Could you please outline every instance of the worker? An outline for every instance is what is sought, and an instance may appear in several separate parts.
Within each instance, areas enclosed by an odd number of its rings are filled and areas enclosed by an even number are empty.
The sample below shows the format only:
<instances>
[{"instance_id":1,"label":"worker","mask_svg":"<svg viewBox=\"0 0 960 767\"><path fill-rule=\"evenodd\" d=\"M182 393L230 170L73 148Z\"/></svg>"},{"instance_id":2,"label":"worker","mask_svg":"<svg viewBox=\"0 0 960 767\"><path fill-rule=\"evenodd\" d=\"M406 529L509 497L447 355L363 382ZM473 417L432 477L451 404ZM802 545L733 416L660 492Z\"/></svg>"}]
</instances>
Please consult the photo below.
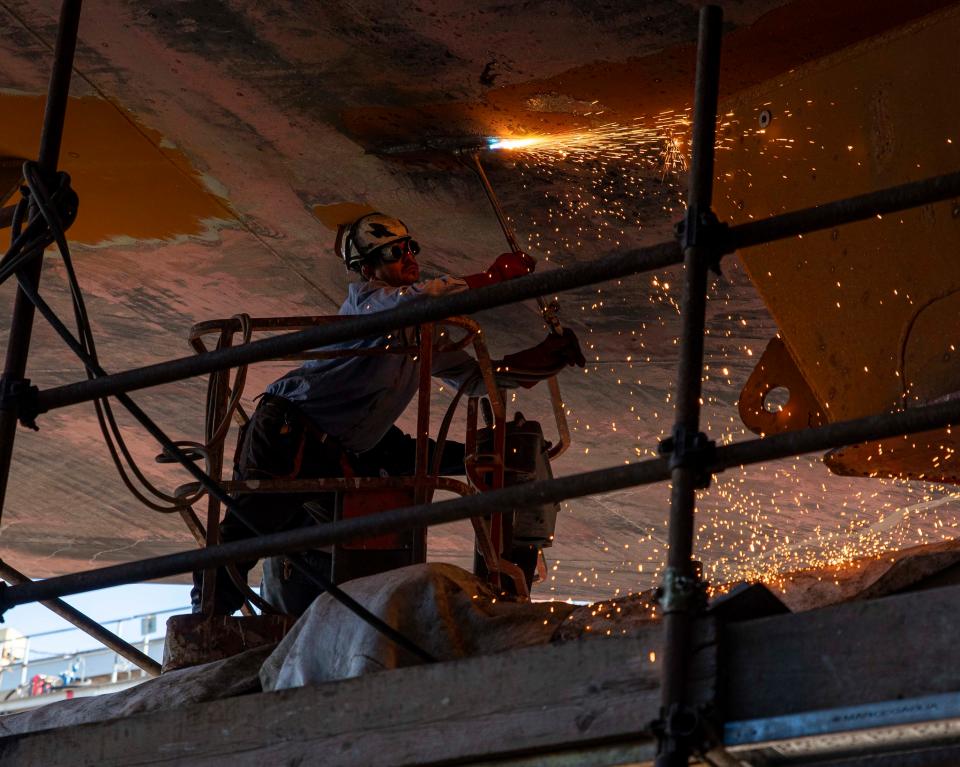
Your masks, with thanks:
<instances>
[{"instance_id":1,"label":"worker","mask_svg":"<svg viewBox=\"0 0 960 767\"><path fill-rule=\"evenodd\" d=\"M351 355L305 362L267 387L239 443L235 469L237 479L340 477L347 469L355 476L402 476L414 473L416 441L394 425L418 390L420 363L414 354ZM419 245L400 219L372 212L339 229L335 249L349 270L360 275L360 281L351 283L339 315L357 315L393 309L405 303L482 287L531 273L536 261L524 253L503 253L485 271L461 278L448 275L422 281L418 261ZM238 495L241 511L263 535L332 519L333 494L251 494ZM553 334L536 347L504 357L497 383L504 386L530 385L537 379L550 377L568 365L585 365L576 336L567 329L562 336ZM286 613L301 614L319 592L314 584L276 558L265 563L266 597ZM431 373L456 388L465 386L468 394L486 393L476 360L464 351L434 351ZM415 345L418 328L407 328L382 337L362 338L330 345L323 350L364 350L394 344ZM215 613L230 614L242 604L240 592L221 569L217 578ZM447 441L441 460L441 474L463 474L464 445ZM235 541L253 535L236 514L228 511L220 527L222 542ZM330 555L320 551L303 553L308 565L330 577ZM507 367L523 368L524 380L511 380ZM247 562L237 567L242 579L255 563ZM194 587L194 608L199 606L199 588Z\"/></svg>"}]
</instances>

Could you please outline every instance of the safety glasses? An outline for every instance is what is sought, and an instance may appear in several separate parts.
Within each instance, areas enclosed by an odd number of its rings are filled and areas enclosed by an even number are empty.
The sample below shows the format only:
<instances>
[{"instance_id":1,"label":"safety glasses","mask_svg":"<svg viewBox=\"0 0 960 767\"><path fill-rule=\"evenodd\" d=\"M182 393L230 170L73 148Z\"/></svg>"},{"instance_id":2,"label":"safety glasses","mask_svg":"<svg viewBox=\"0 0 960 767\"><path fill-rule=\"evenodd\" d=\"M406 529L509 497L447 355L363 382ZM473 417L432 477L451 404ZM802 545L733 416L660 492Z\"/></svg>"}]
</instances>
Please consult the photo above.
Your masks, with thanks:
<instances>
[{"instance_id":1,"label":"safety glasses","mask_svg":"<svg viewBox=\"0 0 960 767\"><path fill-rule=\"evenodd\" d=\"M381 247L375 252L382 263L392 263L400 261L403 257L409 253L415 256L420 252L420 247L416 240L407 238Z\"/></svg>"}]
</instances>

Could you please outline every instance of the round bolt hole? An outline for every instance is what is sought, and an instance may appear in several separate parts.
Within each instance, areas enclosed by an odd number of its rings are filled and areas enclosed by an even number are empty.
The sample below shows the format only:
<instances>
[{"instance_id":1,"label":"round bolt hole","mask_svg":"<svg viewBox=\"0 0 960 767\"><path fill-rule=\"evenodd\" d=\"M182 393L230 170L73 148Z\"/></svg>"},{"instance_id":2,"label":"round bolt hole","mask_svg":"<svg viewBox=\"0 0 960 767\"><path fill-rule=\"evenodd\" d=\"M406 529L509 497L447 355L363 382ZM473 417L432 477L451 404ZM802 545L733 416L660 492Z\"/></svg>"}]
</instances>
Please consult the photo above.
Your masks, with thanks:
<instances>
[{"instance_id":1,"label":"round bolt hole","mask_svg":"<svg viewBox=\"0 0 960 767\"><path fill-rule=\"evenodd\" d=\"M768 127L772 120L772 114L770 110L765 109L760 112L759 117L759 125L762 130Z\"/></svg>"},{"instance_id":2,"label":"round bolt hole","mask_svg":"<svg viewBox=\"0 0 960 767\"><path fill-rule=\"evenodd\" d=\"M763 408L769 413L778 413L783 410L790 398L790 391L785 387L779 386L772 389L764 396L763 403Z\"/></svg>"}]
</instances>

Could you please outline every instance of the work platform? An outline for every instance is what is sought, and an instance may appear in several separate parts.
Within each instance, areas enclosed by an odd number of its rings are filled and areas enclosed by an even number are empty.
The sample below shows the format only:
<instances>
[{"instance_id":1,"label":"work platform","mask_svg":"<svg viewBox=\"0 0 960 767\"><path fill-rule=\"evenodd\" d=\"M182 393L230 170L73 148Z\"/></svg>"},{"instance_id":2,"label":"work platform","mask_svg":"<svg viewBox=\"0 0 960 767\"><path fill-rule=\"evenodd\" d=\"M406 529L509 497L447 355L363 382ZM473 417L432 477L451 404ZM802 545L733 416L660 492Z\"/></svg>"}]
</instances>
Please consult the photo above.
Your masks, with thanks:
<instances>
[{"instance_id":1,"label":"work platform","mask_svg":"<svg viewBox=\"0 0 960 767\"><path fill-rule=\"evenodd\" d=\"M649 724L659 716L662 626L653 620L623 636L598 636L449 662L398 669L320 685L222 699L94 723L0 738L0 762L26 765L301 764L385 766L461 764L610 766L649 764L657 746ZM954 640L960 629L960 586L950 586L806 611L741 619L740 610L760 611L775 600L733 599L696 622L689 694L703 712L724 712L727 721L719 723L726 752L713 751L714 764L779 765L942 765L960 761L960 662Z\"/></svg>"},{"instance_id":2,"label":"work platform","mask_svg":"<svg viewBox=\"0 0 960 767\"><path fill-rule=\"evenodd\" d=\"M712 611L703 611L707 586L694 556L697 495L723 470L943 429L947 435L960 421L960 402L938 389L902 389L912 398L855 412L834 407L835 419L808 418L801 426L749 440L713 441L702 417L708 273L734 252L781 240L799 252L801 237L819 232L843 243L841 229L908 209L956 208L960 172L945 163L845 190L843 198L801 200L802 207L730 224L713 212L722 12L712 5L700 12L687 211L674 239L489 286L278 336L111 374L101 366L64 235L77 210L65 176L55 176L79 16L79 0L65 0L38 163L27 163L23 170L28 192L10 215L14 236L0 280L19 277L0 406L0 507L10 469L17 424L35 426L57 408L114 397L217 503L238 513L238 503L218 480L219 465L206 470L129 397L129 392L364 338L683 264L674 427L658 444L657 457L430 503L424 497L389 511L265 535L219 545L211 535L202 548L34 581L4 564L0 611L39 600L134 657L130 647L59 600L72 594L313 549L661 482L672 483L667 555L658 602L664 623L648 621L625 634L584 638L262 694L253 683L216 691L187 705L176 671L148 684L167 697L86 723L13 732L0 741L0 758L9 764L215 764L436 765L447 764L638 765L657 757L659 767L683 767L692 752L712 764L929 765L958 763L960 664L955 658L957 585L791 613L773 599L731 599ZM39 389L25 378L34 312L39 311L84 364L89 380ZM67 267L80 341L38 292L43 251L54 240ZM418 649L391 625L340 595L338 599L400 647ZM757 125L774 135L781 119L761 109ZM757 386L757 410L782 379L769 379ZM846 383L859 375L859 361L836 367ZM792 273L781 281L792 297L798 284ZM55 179L61 198L48 198L44 189ZM932 342L941 353L947 339L936 333ZM956 451L938 442L945 463ZM927 345L908 358L930 359Z\"/></svg>"}]
</instances>

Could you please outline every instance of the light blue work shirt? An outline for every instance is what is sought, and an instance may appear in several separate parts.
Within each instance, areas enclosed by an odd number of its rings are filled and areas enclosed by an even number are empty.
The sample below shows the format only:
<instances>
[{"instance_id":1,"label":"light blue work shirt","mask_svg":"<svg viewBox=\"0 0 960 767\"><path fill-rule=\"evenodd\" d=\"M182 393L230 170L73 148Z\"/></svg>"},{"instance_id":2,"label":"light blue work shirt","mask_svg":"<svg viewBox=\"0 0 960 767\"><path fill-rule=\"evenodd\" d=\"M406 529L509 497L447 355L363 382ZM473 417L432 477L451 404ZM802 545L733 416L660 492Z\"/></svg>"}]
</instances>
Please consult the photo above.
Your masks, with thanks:
<instances>
[{"instance_id":1,"label":"light blue work shirt","mask_svg":"<svg viewBox=\"0 0 960 767\"><path fill-rule=\"evenodd\" d=\"M387 354L374 356L357 356L307 361L299 368L290 372L267 387L267 393L295 401L300 408L320 429L337 438L345 449L360 453L375 446L404 411L418 391L420 362L408 354ZM367 314L392 309L405 302L464 291L469 288L464 280L449 275L395 288L377 279L350 284L347 298L340 308L339 315ZM481 394L486 391L475 359L465 351L435 352L433 356L432 373L456 388L470 379L476 380L467 390L467 394ZM322 348L327 349L362 349L383 346L395 338L394 343L415 344L415 330L409 328L391 335L342 342Z\"/></svg>"}]
</instances>

